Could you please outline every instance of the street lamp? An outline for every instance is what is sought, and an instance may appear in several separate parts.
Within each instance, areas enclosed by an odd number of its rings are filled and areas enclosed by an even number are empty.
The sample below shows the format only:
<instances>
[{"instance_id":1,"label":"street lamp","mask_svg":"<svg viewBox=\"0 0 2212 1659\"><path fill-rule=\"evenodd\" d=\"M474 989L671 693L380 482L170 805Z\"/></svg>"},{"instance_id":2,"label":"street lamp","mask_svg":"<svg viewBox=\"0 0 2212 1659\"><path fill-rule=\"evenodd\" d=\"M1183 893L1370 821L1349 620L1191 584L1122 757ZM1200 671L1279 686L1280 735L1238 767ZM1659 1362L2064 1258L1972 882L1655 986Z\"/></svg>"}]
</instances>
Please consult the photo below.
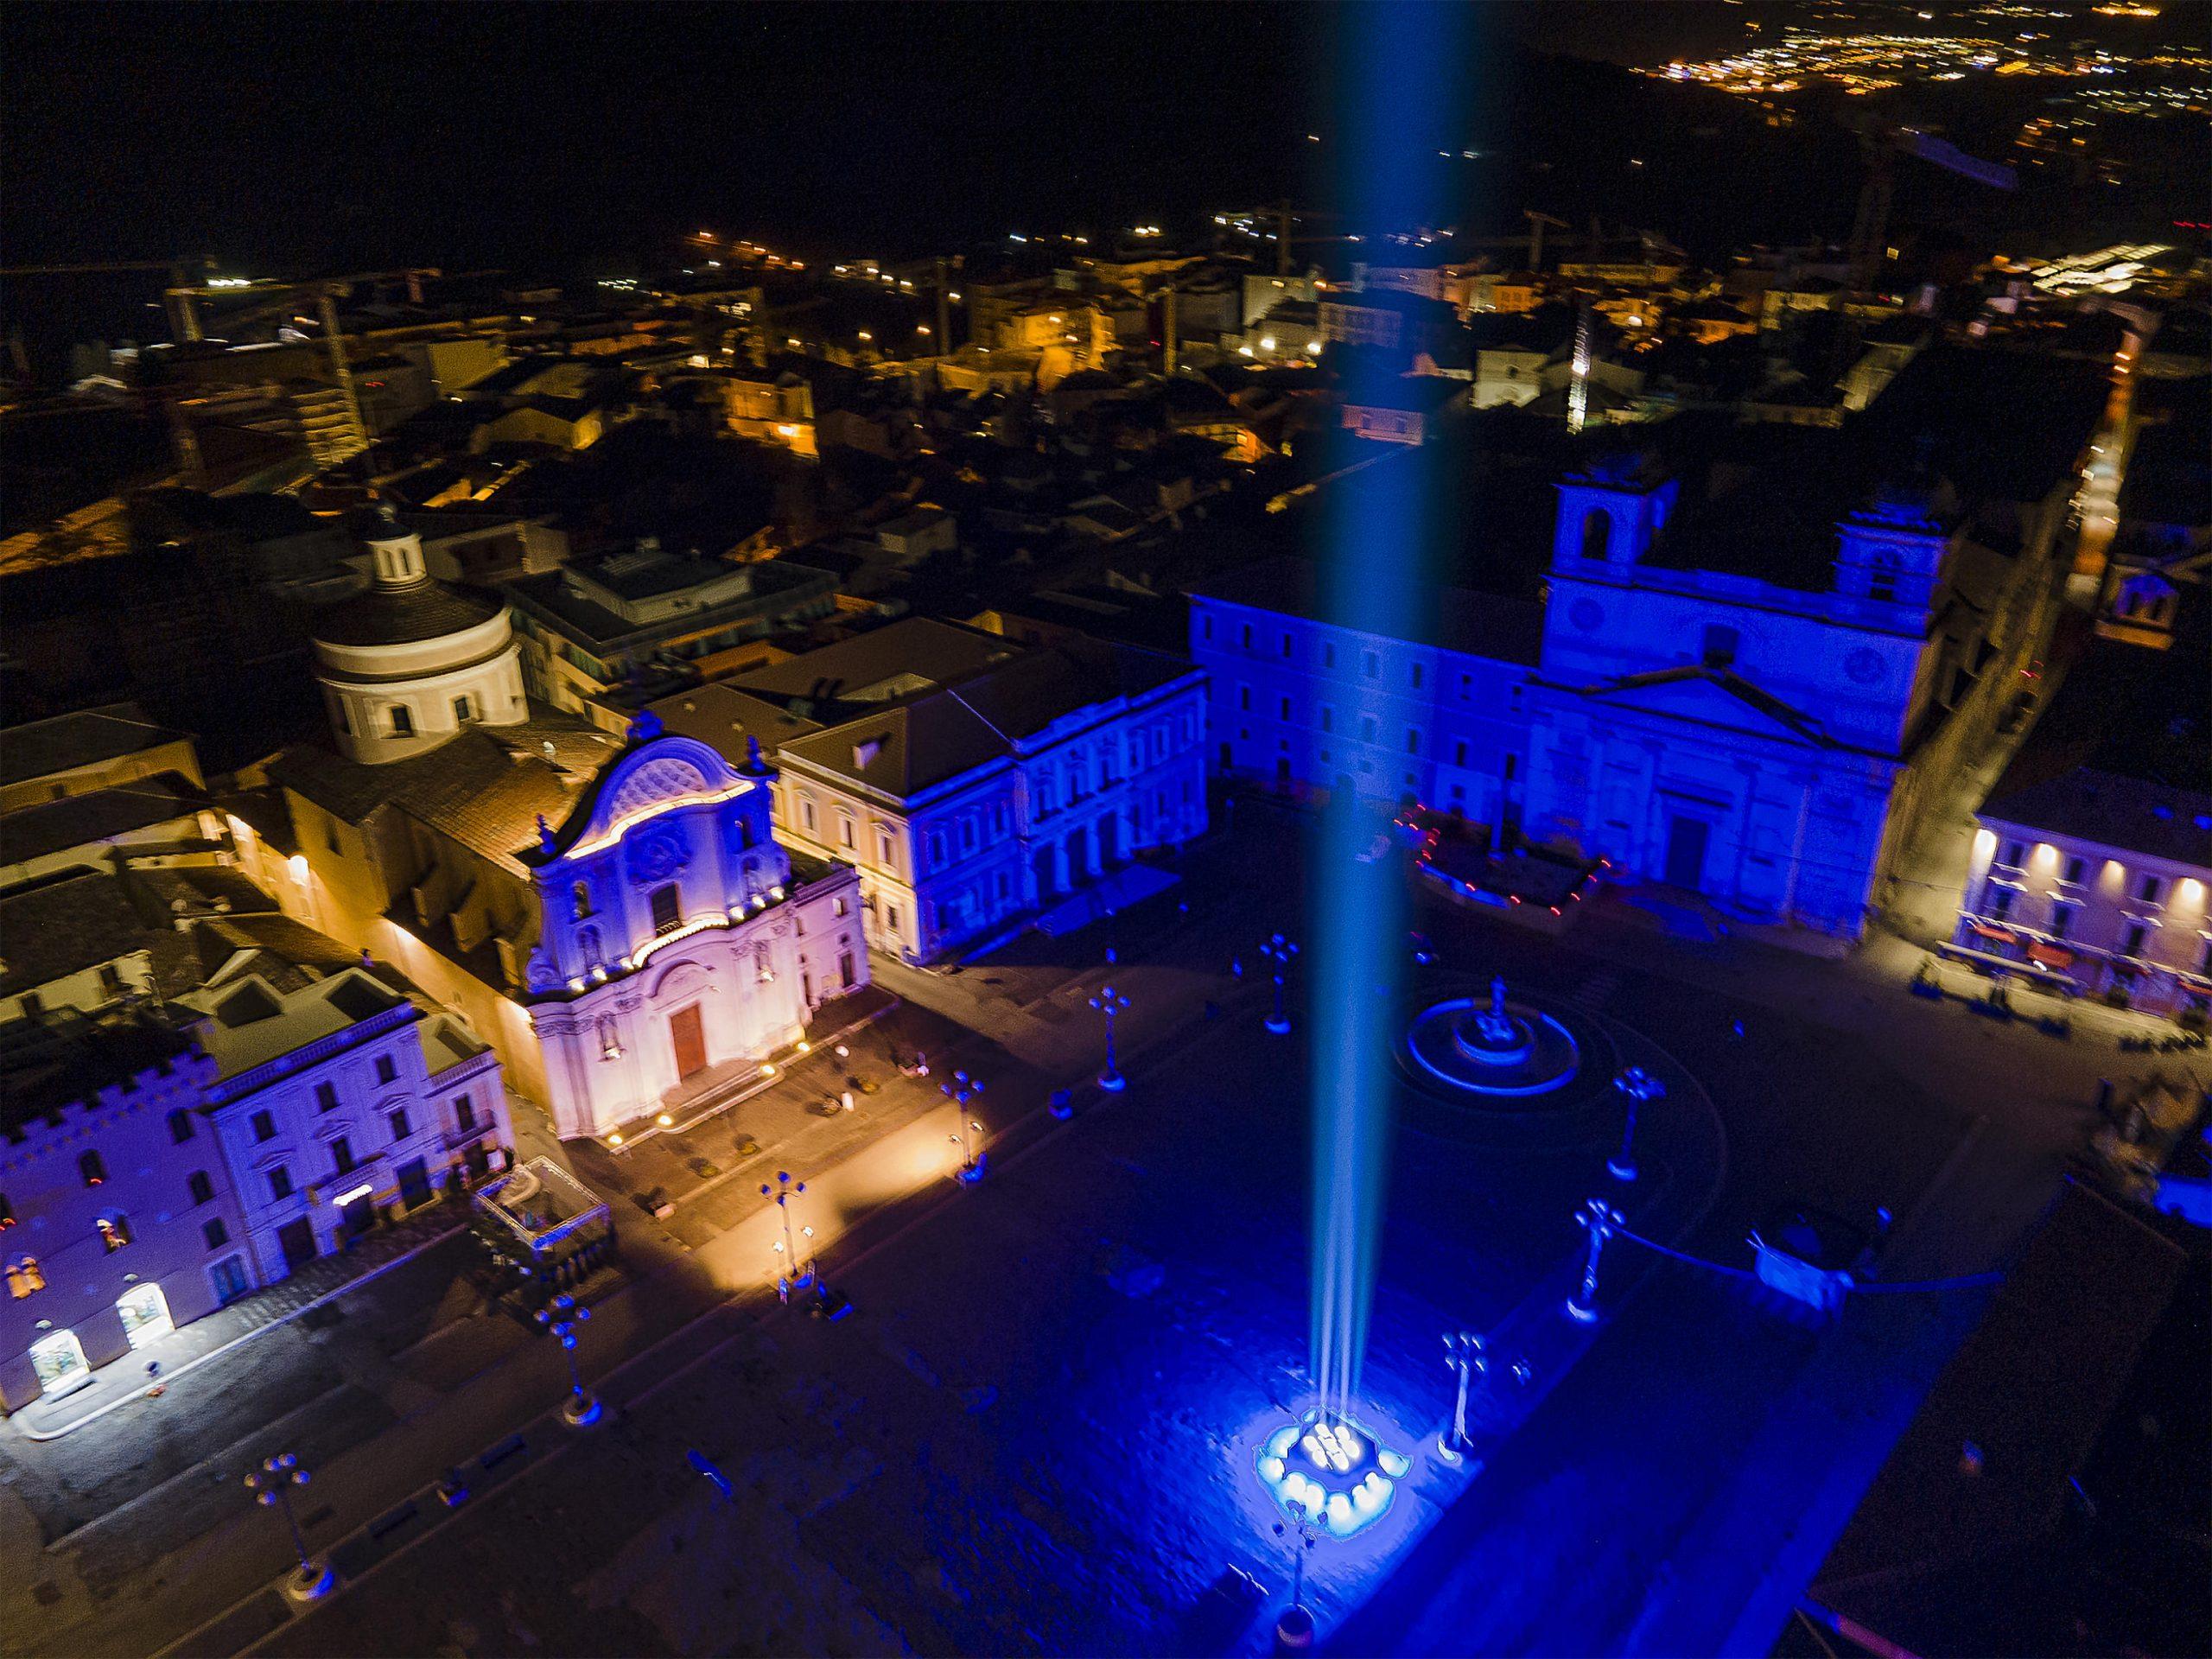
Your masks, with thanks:
<instances>
[{"instance_id":1,"label":"street lamp","mask_svg":"<svg viewBox=\"0 0 2212 1659\"><path fill-rule=\"evenodd\" d=\"M1104 1066L1096 1080L1101 1088L1109 1091L1120 1091L1127 1086L1127 1079L1117 1067L1116 1034L1116 1019L1130 1006L1128 998L1109 984L1089 1000L1090 1006L1103 1014L1105 1025L1105 1048Z\"/></svg>"},{"instance_id":2,"label":"street lamp","mask_svg":"<svg viewBox=\"0 0 2212 1659\"><path fill-rule=\"evenodd\" d=\"M957 1115L956 1131L947 1138L960 1146L963 1161L955 1179L964 1184L973 1184L982 1179L985 1172L986 1159L982 1139L984 1130L981 1122L969 1116L969 1103L985 1090L983 1083L963 1070L956 1070L951 1080L940 1084L941 1092L955 1103Z\"/></svg>"},{"instance_id":3,"label":"street lamp","mask_svg":"<svg viewBox=\"0 0 2212 1659\"><path fill-rule=\"evenodd\" d=\"M571 1427L582 1428L597 1422L602 1412L602 1403L583 1389L575 1353L577 1344L577 1326L591 1318L590 1309L579 1306L568 1293L556 1294L548 1307L537 1310L534 1316L539 1325L557 1339L566 1357L571 1379L570 1394L561 1408L561 1419Z\"/></svg>"},{"instance_id":4,"label":"street lamp","mask_svg":"<svg viewBox=\"0 0 2212 1659\"><path fill-rule=\"evenodd\" d=\"M1291 959L1299 955L1300 946L1281 932L1275 932L1261 948L1261 952L1274 963L1273 982L1273 1011L1265 1023L1267 1031L1278 1035L1287 1034L1292 1027L1286 1004L1286 986L1287 968Z\"/></svg>"},{"instance_id":5,"label":"street lamp","mask_svg":"<svg viewBox=\"0 0 2212 1659\"><path fill-rule=\"evenodd\" d=\"M1614 1077L1612 1087L1626 1100L1626 1116L1620 1149L1607 1164L1608 1172L1617 1179L1627 1184L1637 1180L1638 1171L1633 1155L1633 1146L1640 1104L1665 1097L1665 1084L1639 1066L1630 1066Z\"/></svg>"},{"instance_id":6,"label":"street lamp","mask_svg":"<svg viewBox=\"0 0 2212 1659\"><path fill-rule=\"evenodd\" d=\"M789 1266L779 1277L787 1278L790 1288L804 1288L812 1282L813 1272L811 1262L801 1267L789 1206L791 1198L806 1192L804 1181L794 1184L789 1172L778 1172L774 1186L764 1182L759 1189L763 1196L772 1196L780 1212L783 1238L773 1246L776 1253L787 1258ZM806 1238L812 1239L811 1227L802 1230Z\"/></svg>"},{"instance_id":7,"label":"street lamp","mask_svg":"<svg viewBox=\"0 0 2212 1659\"><path fill-rule=\"evenodd\" d=\"M260 1505L280 1509L285 1519L298 1563L281 1587L285 1598L297 1603L311 1601L327 1594L335 1586L335 1574L329 1563L309 1555L291 1500L291 1488L306 1486L311 1478L309 1471L299 1465L296 1454L286 1452L265 1458L259 1467L244 1476L244 1483Z\"/></svg>"},{"instance_id":8,"label":"street lamp","mask_svg":"<svg viewBox=\"0 0 2212 1659\"><path fill-rule=\"evenodd\" d=\"M1313 1529L1312 1513L1302 1504L1293 1504L1294 1523L1299 1541L1294 1558L1294 1576L1290 1604L1276 1620L1276 1652L1296 1651L1311 1647L1314 1631L1313 1616L1303 1604L1303 1580L1306 1554L1318 1547L1319 1538ZM1278 1522L1273 1529L1277 1537L1286 1536L1286 1524Z\"/></svg>"},{"instance_id":9,"label":"street lamp","mask_svg":"<svg viewBox=\"0 0 2212 1659\"><path fill-rule=\"evenodd\" d=\"M1489 1363L1484 1338L1476 1332L1446 1332L1443 1338L1447 1366L1456 1374L1457 1391L1452 1427L1440 1441L1439 1452L1447 1464L1460 1464L1470 1446L1466 1421L1471 1382L1477 1376L1486 1376Z\"/></svg>"},{"instance_id":10,"label":"street lamp","mask_svg":"<svg viewBox=\"0 0 2212 1659\"><path fill-rule=\"evenodd\" d=\"M1599 1271L1605 1242L1624 1224L1624 1213L1601 1198L1593 1198L1576 1211L1575 1220L1588 1230L1589 1241L1584 1271L1579 1286L1567 1300L1565 1311L1577 1322L1590 1323L1598 1319L1597 1295Z\"/></svg>"}]
</instances>

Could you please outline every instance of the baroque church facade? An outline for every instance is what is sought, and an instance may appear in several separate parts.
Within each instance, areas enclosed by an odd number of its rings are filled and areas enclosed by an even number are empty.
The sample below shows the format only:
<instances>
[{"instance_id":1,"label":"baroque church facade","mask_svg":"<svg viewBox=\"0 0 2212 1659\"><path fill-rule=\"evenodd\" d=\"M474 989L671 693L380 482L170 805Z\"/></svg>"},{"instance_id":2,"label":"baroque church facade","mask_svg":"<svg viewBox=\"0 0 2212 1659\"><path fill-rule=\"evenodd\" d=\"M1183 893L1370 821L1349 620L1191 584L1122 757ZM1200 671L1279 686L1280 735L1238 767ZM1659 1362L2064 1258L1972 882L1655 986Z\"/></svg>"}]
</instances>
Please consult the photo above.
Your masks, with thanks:
<instances>
[{"instance_id":1,"label":"baroque church facade","mask_svg":"<svg viewBox=\"0 0 2212 1659\"><path fill-rule=\"evenodd\" d=\"M868 982L858 876L849 865L787 852L770 830L775 771L750 743L741 762L643 714L622 740L525 699L509 613L496 600L429 576L417 537L385 512L365 529L371 586L316 617L310 630L334 742L289 749L264 768L277 804L270 834L235 823L246 865L291 915L398 967L422 990L462 1017L500 1054L510 1092L546 1111L562 1139L644 1132L721 1094L801 1039L816 1010Z\"/></svg>"}]
</instances>

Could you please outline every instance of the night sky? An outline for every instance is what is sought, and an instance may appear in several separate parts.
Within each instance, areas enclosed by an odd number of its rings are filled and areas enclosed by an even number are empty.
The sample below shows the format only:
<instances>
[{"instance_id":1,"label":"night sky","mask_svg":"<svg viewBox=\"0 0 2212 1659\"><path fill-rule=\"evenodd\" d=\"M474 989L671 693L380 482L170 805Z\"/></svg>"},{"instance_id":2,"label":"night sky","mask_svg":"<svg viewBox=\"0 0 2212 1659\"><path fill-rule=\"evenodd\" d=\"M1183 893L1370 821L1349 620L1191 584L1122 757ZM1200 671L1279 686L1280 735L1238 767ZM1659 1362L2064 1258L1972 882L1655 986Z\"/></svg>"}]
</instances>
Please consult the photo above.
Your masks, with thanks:
<instances>
[{"instance_id":1,"label":"night sky","mask_svg":"<svg viewBox=\"0 0 2212 1659\"><path fill-rule=\"evenodd\" d=\"M696 224L802 251L896 256L939 251L1023 228L1096 229L1329 189L1307 130L1330 130L1341 34L1372 19L1360 9L1251 5L138 4L10 7L0 73L10 149L10 261L216 256L228 270L260 274L421 263L464 266L657 258ZM1635 58L1690 41L1741 13L1705 2L1633 6L1519 0L1474 8L1465 35L1470 108L1522 60L1512 38L1573 54ZM1457 143L1484 134L1408 135Z\"/></svg>"}]
</instances>

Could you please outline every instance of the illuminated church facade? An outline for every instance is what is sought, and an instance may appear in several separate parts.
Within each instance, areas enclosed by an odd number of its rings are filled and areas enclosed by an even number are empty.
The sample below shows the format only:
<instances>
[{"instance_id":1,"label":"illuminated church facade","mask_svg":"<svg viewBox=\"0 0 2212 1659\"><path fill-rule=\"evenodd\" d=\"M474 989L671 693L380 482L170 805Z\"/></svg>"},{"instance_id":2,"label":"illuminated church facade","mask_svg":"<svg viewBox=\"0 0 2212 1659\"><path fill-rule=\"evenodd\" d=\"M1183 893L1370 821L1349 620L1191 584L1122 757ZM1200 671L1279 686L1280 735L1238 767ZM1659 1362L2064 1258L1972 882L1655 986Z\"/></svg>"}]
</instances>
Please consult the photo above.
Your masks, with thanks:
<instances>
[{"instance_id":1,"label":"illuminated church facade","mask_svg":"<svg viewBox=\"0 0 2212 1659\"><path fill-rule=\"evenodd\" d=\"M528 962L527 1007L543 1052L549 1104L562 1136L602 1135L660 1114L665 1103L756 1074L765 1058L800 1040L815 1007L866 982L857 874L849 867L815 861L801 871L771 834L772 771L754 750L740 766L695 740L645 728L583 794L561 824L542 823L538 849L524 855L539 901L540 936Z\"/></svg>"}]
</instances>

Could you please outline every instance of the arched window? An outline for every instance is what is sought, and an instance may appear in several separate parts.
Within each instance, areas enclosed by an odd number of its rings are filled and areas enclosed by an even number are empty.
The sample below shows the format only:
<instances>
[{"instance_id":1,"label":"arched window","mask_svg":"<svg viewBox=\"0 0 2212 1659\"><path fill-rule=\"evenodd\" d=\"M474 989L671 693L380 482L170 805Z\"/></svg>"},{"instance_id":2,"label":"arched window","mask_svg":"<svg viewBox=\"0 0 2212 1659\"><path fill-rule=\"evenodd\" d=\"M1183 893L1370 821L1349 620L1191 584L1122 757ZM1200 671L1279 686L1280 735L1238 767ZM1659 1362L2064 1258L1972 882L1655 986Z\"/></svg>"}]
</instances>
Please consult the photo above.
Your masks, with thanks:
<instances>
[{"instance_id":1,"label":"arched window","mask_svg":"<svg viewBox=\"0 0 2212 1659\"><path fill-rule=\"evenodd\" d=\"M127 1217L117 1213L96 1218L96 1228L106 1250L111 1253L131 1243L132 1235Z\"/></svg>"},{"instance_id":2,"label":"arched window","mask_svg":"<svg viewBox=\"0 0 2212 1659\"><path fill-rule=\"evenodd\" d=\"M103 1184L107 1177L105 1164L100 1154L96 1151L87 1151L80 1154L78 1161L82 1182L88 1187Z\"/></svg>"},{"instance_id":3,"label":"arched window","mask_svg":"<svg viewBox=\"0 0 2212 1659\"><path fill-rule=\"evenodd\" d=\"M1586 560L1603 561L1609 557L1612 525L1611 515L1604 508L1592 508L1584 516L1581 536L1581 554Z\"/></svg>"},{"instance_id":4,"label":"arched window","mask_svg":"<svg viewBox=\"0 0 2212 1659\"><path fill-rule=\"evenodd\" d=\"M592 915L594 912L590 887L587 880L578 880L573 885L573 918L581 920Z\"/></svg>"}]
</instances>

